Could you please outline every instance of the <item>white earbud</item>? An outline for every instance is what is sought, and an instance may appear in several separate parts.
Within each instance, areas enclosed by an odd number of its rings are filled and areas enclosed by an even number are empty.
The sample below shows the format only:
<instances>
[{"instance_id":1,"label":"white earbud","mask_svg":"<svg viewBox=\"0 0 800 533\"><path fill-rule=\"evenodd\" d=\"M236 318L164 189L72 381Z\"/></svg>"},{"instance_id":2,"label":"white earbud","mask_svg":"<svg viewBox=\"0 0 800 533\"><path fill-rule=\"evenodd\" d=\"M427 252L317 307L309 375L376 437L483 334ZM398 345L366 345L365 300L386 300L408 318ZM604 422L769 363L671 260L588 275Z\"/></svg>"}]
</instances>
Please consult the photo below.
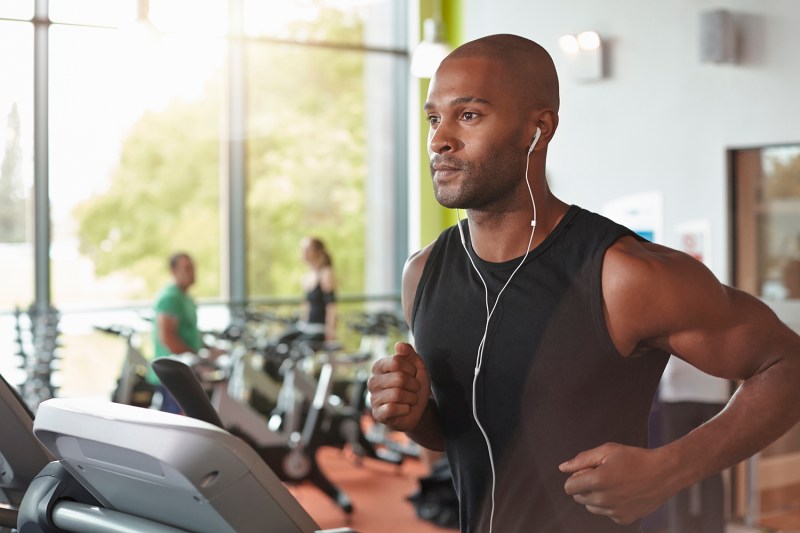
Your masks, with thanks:
<instances>
[{"instance_id":1,"label":"white earbud","mask_svg":"<svg viewBox=\"0 0 800 533\"><path fill-rule=\"evenodd\" d=\"M541 133L541 130L538 126L533 140L532 141L528 150L528 154L530 154L534 149L540 137Z\"/></svg>"}]
</instances>

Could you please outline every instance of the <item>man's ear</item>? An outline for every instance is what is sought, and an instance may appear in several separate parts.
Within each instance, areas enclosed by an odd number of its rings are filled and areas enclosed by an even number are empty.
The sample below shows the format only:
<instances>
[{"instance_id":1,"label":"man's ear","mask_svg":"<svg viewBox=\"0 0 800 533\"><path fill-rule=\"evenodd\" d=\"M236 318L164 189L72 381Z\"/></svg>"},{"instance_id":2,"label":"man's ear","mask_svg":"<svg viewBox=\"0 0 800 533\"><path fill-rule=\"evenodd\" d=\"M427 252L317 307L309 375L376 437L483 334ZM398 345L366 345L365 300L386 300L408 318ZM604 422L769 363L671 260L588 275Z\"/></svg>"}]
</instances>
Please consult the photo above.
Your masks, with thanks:
<instances>
[{"instance_id":1,"label":"man's ear","mask_svg":"<svg viewBox=\"0 0 800 533\"><path fill-rule=\"evenodd\" d=\"M533 115L530 128L530 143L535 137L537 128L541 129L540 137L538 141L536 150L540 147L545 147L553 136L557 128L559 118L557 113L549 109L537 110Z\"/></svg>"},{"instance_id":2,"label":"man's ear","mask_svg":"<svg viewBox=\"0 0 800 533\"><path fill-rule=\"evenodd\" d=\"M559 119L558 114L550 109L547 109L539 112L536 121L535 127L539 127L541 129L543 140L549 141L554 135L558 125Z\"/></svg>"}]
</instances>

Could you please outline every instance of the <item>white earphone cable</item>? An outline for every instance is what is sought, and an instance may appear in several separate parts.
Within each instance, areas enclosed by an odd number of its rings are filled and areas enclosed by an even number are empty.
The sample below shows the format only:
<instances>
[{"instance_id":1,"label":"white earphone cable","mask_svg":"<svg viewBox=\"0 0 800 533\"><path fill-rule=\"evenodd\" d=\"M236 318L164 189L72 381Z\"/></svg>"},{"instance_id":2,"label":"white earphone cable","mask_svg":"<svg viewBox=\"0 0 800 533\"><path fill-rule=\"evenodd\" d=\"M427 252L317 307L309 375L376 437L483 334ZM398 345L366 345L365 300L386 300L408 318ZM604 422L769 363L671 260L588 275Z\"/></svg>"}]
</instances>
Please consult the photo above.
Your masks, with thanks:
<instances>
[{"instance_id":1,"label":"white earphone cable","mask_svg":"<svg viewBox=\"0 0 800 533\"><path fill-rule=\"evenodd\" d=\"M495 504L496 473L491 443L487 432L480 420L477 413L476 391L477 381L482 366L485 346L491 318L499 302L501 296L517 272L525 262L530 252L535 232L537 215L536 206L528 176L530 155L540 136L540 132L537 127L537 133L528 152L526 159L525 179L533 207L533 218L531 222L531 232L527 248L523 257L499 292L491 309L489 309L489 294L488 287L484 279L466 245L465 238L461 224L460 211L456 209L458 224L462 245L474 270L483 284L485 296L485 307L487 315L484 331L478 349L472 385L472 409L473 417L486 442L492 476L491 501L491 508L489 524L489 533L492 533Z\"/></svg>"}]
</instances>

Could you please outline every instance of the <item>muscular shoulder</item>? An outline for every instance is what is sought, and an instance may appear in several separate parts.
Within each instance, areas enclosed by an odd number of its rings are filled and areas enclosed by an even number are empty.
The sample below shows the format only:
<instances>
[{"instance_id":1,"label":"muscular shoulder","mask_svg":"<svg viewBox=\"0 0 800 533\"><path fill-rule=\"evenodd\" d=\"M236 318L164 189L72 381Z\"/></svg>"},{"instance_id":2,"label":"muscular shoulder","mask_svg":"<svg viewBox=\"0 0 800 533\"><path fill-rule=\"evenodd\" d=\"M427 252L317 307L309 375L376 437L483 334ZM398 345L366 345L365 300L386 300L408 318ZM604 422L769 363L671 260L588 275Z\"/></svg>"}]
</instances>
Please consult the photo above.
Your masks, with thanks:
<instances>
[{"instance_id":1,"label":"muscular shoulder","mask_svg":"<svg viewBox=\"0 0 800 533\"><path fill-rule=\"evenodd\" d=\"M676 270L689 266L688 261L697 262L684 253L663 246L626 236L619 239L606 251L603 264L603 275L604 295L607 290L612 292L611 296L616 295L618 289L630 289L653 280L653 276L678 275Z\"/></svg>"},{"instance_id":2,"label":"muscular shoulder","mask_svg":"<svg viewBox=\"0 0 800 533\"><path fill-rule=\"evenodd\" d=\"M672 332L685 328L686 324L700 316L704 317L713 316L713 306L727 301L726 290L702 263L682 252L649 242L639 241L632 237L623 237L608 249L605 255L602 273L602 291L607 324L615 345L623 355L629 355L643 344L659 347L659 339L665 338Z\"/></svg>"}]
</instances>

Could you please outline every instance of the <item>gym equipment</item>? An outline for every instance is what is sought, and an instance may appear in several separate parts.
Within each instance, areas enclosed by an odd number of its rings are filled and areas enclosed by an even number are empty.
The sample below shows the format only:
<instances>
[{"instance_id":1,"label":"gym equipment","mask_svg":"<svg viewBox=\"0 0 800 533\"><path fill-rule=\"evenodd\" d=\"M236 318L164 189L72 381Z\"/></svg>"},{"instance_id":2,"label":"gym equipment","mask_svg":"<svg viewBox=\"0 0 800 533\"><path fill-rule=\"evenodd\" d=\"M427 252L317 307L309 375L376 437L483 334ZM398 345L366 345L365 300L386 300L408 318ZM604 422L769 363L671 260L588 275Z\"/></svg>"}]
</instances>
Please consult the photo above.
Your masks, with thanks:
<instances>
[{"instance_id":1,"label":"gym equipment","mask_svg":"<svg viewBox=\"0 0 800 533\"><path fill-rule=\"evenodd\" d=\"M379 312L362 313L354 320L348 323L348 327L362 334L360 352L370 354L369 363L387 355L391 337L401 338L408 332L408 328L403 317L397 313L388 311L377 311ZM420 452L419 445L412 441L391 438L393 433L382 424L374 423L369 428L365 435L366 441L384 457L399 457L401 462L405 457L419 458ZM357 411L370 413L367 381L371 373L366 369L361 369L354 380L354 388L351 403Z\"/></svg>"},{"instance_id":2,"label":"gym equipment","mask_svg":"<svg viewBox=\"0 0 800 533\"><path fill-rule=\"evenodd\" d=\"M398 337L404 335L408 330L405 320L396 313L387 311L361 312L356 317L348 322L347 327L361 334L359 353L371 354L373 361L388 354L390 337Z\"/></svg>"},{"instance_id":3,"label":"gym equipment","mask_svg":"<svg viewBox=\"0 0 800 533\"><path fill-rule=\"evenodd\" d=\"M332 365L334 371L344 365L356 365L369 361L371 353L345 354L341 352L341 347L338 343L303 341L290 344L288 353L281 366L281 374L285 376L284 385L280 392L277 404L269 419L269 428L275 432L284 427L285 417L302 418L308 410L308 399L313 397L318 384L312 374L298 369L307 366L306 362L320 361L324 364ZM362 376L355 380L350 401L346 402L332 392L336 383L331 383L330 389L323 404L322 419L319 438L320 445L342 448L349 446L359 461L366 457L396 465L402 464L404 456L384 448L376 449L363 432L361 424L361 417L365 411L366 401L366 379Z\"/></svg>"},{"instance_id":4,"label":"gym equipment","mask_svg":"<svg viewBox=\"0 0 800 533\"><path fill-rule=\"evenodd\" d=\"M267 374L261 370L261 362L256 363L253 358L257 351L261 337L259 333L243 326L231 324L221 332L211 332L215 339L227 342L230 346L229 355L223 356L216 360L217 365L224 368L227 379L229 395L241 402L248 403L261 412L265 412L254 405L253 398L258 397L262 404L268 404L270 409L274 408L281 389L281 381L280 376Z\"/></svg>"},{"instance_id":5,"label":"gym equipment","mask_svg":"<svg viewBox=\"0 0 800 533\"><path fill-rule=\"evenodd\" d=\"M27 348L22 333L21 320L22 312L17 308L15 312L18 353L22 358L19 367L25 371L26 376L23 382L19 384L20 394L29 408L35 412L40 401L56 396L57 387L54 383L54 374L58 367L59 359L57 349L60 345L58 338L60 331L58 325L60 318L60 312L54 307L42 308L32 305L27 311L30 327L30 341Z\"/></svg>"},{"instance_id":6,"label":"gym equipment","mask_svg":"<svg viewBox=\"0 0 800 533\"><path fill-rule=\"evenodd\" d=\"M110 399L115 402L142 407L150 407L155 390L153 386L146 381L146 377L149 367L149 363L137 346L134 339L138 333L133 328L115 324L105 326L93 326L98 331L122 338L126 345L126 352L116 387Z\"/></svg>"},{"instance_id":7,"label":"gym equipment","mask_svg":"<svg viewBox=\"0 0 800 533\"><path fill-rule=\"evenodd\" d=\"M406 456L418 456L418 447L414 444L404 446L389 438L381 425L374 423L366 434L362 426L362 418L367 412L368 393L366 385L370 374L369 367L377 358L386 355L391 337L403 335L407 330L404 319L395 313L387 311L374 311L355 314L347 323L347 327L361 335L359 347L355 353L344 352L341 346L336 343L307 341L285 345L282 352L274 350L271 354L283 357L283 365L290 363L297 367L307 367L306 362L312 362L320 358L334 363L337 370L344 367L350 375L349 379L335 381L325 409L325 417L321 427L323 444L340 448L349 446L359 462L365 457L397 465L401 464ZM314 385L313 378L309 372L298 372L293 382L300 393L307 396ZM273 430L281 426L285 403L280 400L270 419L270 426ZM266 361L269 354L263 353Z\"/></svg>"},{"instance_id":8,"label":"gym equipment","mask_svg":"<svg viewBox=\"0 0 800 533\"><path fill-rule=\"evenodd\" d=\"M453 484L452 474L447 457L443 458L433 464L430 475L419 478L419 489L407 498L413 505L418 518L434 523L442 528L459 529L459 506L458 497Z\"/></svg>"},{"instance_id":9,"label":"gym equipment","mask_svg":"<svg viewBox=\"0 0 800 533\"><path fill-rule=\"evenodd\" d=\"M22 501L17 523L20 533L100 532L145 533L247 533L251 532L308 533L319 531L318 526L249 446L217 426L191 418L117 403L57 398L41 403L32 431L59 461L47 465L31 484ZM324 533L356 533L348 529L335 529Z\"/></svg>"},{"instance_id":10,"label":"gym equipment","mask_svg":"<svg viewBox=\"0 0 800 533\"><path fill-rule=\"evenodd\" d=\"M32 431L33 415L19 394L0 375L0 532L6 533L16 526L18 510L28 486L42 468L54 458L35 438Z\"/></svg>"},{"instance_id":11,"label":"gym equipment","mask_svg":"<svg viewBox=\"0 0 800 533\"><path fill-rule=\"evenodd\" d=\"M214 336L233 343L230 357L218 361L226 367L227 387L220 383L213 386L212 401L227 426L236 426L238 431L258 441L257 449L277 444L273 434L279 434L278 444L290 444L295 449L307 447L307 441L291 435L301 435L313 398L319 393L321 366L332 366L332 376L340 376L342 368L357 378L325 384L322 416L314 435L315 446L349 447L359 463L364 457L400 465L405 457L383 446L377 447L365 436L361 423L365 411L367 373L360 367L374 358L376 349L385 349L388 333L397 323L397 317L388 313L373 313L361 315L360 320L347 325L362 334L361 350L355 354L343 353L341 344L333 342L302 340L287 340L286 327L294 320L267 313L241 311L239 320ZM268 428L264 427L261 415L269 418ZM282 325L281 332L274 334L275 324Z\"/></svg>"},{"instance_id":12,"label":"gym equipment","mask_svg":"<svg viewBox=\"0 0 800 533\"><path fill-rule=\"evenodd\" d=\"M303 420L294 409L291 416L280 432L271 431L263 417L250 406L231 397L228 393L227 383L222 379L213 385L210 399L194 372L180 357L162 357L153 361L151 365L163 384L169 391L187 415L208 421L212 420L249 444L282 481L294 482L309 481L320 489L346 513L352 513L353 507L349 497L329 480L321 470L316 459L317 452L322 443L320 439L323 412L332 384L333 365L329 363L323 365L310 408ZM291 382L293 373L289 373L284 380L284 387L295 390Z\"/></svg>"}]
</instances>

